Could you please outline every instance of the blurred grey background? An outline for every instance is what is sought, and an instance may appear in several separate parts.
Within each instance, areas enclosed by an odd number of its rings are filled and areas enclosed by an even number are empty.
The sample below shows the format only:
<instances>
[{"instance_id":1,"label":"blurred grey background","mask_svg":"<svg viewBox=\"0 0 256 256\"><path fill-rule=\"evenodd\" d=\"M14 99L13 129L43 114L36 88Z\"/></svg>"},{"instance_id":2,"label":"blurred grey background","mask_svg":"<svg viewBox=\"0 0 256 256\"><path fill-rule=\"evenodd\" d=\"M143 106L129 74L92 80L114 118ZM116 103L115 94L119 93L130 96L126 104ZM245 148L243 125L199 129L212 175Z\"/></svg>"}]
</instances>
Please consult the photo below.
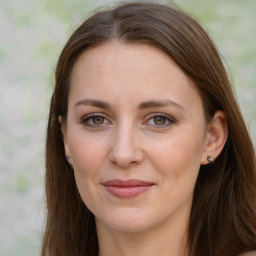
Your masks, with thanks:
<instances>
[{"instance_id":1,"label":"blurred grey background","mask_svg":"<svg viewBox=\"0 0 256 256\"><path fill-rule=\"evenodd\" d=\"M44 178L44 145L49 104L50 97L54 80L54 70L58 56L68 37L87 15L100 6L108 4L112 1L74 0L0 0L0 256L32 256L40 254L40 244L42 236L45 210L43 186ZM213 1L203 0L177 0L176 3L200 22L214 40L222 56L232 80L237 97L255 145L256 145L256 24L255 20L256 0L217 0Z\"/></svg>"}]
</instances>

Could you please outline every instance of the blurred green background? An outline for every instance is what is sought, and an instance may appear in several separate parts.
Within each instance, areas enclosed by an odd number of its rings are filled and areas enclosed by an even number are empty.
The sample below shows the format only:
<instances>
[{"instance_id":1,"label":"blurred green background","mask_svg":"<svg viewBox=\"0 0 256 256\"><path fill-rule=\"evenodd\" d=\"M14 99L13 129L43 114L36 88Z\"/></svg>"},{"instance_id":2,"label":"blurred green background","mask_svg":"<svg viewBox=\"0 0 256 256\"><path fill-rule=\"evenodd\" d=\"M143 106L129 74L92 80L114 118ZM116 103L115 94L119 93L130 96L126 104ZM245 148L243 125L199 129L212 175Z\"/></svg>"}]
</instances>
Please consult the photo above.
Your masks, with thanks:
<instances>
[{"instance_id":1,"label":"blurred green background","mask_svg":"<svg viewBox=\"0 0 256 256\"><path fill-rule=\"evenodd\" d=\"M0 141L0 256L30 256L39 255L44 219L44 197L43 190L44 168L44 144L50 95L51 95L54 78L54 69L58 56L68 37L87 15L100 6L109 4L111 1L81 0L0 0ZM203 0L176 0L178 5L198 20L209 33L218 47L232 80L237 97L255 145L256 145L256 57L256 24L255 20L256 6L256 0L217 0L213 1Z\"/></svg>"}]
</instances>

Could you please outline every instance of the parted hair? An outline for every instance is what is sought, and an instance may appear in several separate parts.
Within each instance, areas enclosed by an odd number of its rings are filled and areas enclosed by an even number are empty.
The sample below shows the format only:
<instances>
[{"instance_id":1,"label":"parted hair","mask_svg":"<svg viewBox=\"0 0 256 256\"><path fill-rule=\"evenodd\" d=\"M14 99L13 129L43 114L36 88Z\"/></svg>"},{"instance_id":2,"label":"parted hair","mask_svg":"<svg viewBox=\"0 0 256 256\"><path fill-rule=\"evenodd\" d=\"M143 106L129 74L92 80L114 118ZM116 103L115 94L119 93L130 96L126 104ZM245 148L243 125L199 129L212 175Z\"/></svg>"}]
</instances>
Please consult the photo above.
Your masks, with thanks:
<instances>
[{"instance_id":1,"label":"parted hair","mask_svg":"<svg viewBox=\"0 0 256 256\"><path fill-rule=\"evenodd\" d=\"M89 48L111 41L117 41L127 44L149 44L158 47L168 55L195 84L203 103L206 121L210 122L217 110L222 110L226 115L228 127L228 138L224 148L213 166L201 166L194 190L193 202L189 219L187 247L189 256L236 256L242 253L256 249L256 164L254 148L234 95L227 73L217 50L212 41L202 27L195 20L178 8L173 6L146 2L124 3L115 7L100 11L85 20L72 34L61 53L56 68L55 85L51 101L47 131L46 150L46 166L45 187L47 210L41 256L96 256L98 252L97 236L94 217L81 199L74 178L74 173L66 161L62 136L58 119L60 115L65 119L67 113L71 71L80 55Z\"/></svg>"}]
</instances>

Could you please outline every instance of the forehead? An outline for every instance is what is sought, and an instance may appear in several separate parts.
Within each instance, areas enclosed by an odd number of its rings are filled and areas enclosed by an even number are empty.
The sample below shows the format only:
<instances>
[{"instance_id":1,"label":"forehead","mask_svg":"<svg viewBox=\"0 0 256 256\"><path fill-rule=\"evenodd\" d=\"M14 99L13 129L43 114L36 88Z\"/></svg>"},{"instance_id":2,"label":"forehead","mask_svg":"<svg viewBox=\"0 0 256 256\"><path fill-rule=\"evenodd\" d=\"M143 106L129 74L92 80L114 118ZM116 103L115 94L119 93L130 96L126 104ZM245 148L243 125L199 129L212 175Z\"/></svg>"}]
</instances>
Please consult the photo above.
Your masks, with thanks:
<instances>
[{"instance_id":1,"label":"forehead","mask_svg":"<svg viewBox=\"0 0 256 256\"><path fill-rule=\"evenodd\" d=\"M99 75L103 75L107 73L112 73L113 66L116 71L122 72L137 71L130 74L143 75L148 72L151 72L152 74L151 78L154 78L156 75L166 71L166 70L174 72L178 75L182 73L181 69L177 66L168 54L156 47L152 45L148 44L129 44L117 42L109 42L90 48L81 54L74 66L71 78L77 77L85 71L85 69L92 71L82 75L93 75L95 71ZM170 65L172 65L172 70L170 69ZM96 78L100 78L98 75Z\"/></svg>"},{"instance_id":2,"label":"forehead","mask_svg":"<svg viewBox=\"0 0 256 256\"><path fill-rule=\"evenodd\" d=\"M187 105L192 104L196 101L201 101L200 97L194 84L165 52L151 45L143 44L126 44L115 42L110 42L89 49L80 56L73 69L71 80L71 88L70 93L71 98L88 97L93 97L102 98L110 100L131 98L129 99L147 100L153 97L160 99L168 97L175 98L182 103Z\"/></svg>"}]
</instances>

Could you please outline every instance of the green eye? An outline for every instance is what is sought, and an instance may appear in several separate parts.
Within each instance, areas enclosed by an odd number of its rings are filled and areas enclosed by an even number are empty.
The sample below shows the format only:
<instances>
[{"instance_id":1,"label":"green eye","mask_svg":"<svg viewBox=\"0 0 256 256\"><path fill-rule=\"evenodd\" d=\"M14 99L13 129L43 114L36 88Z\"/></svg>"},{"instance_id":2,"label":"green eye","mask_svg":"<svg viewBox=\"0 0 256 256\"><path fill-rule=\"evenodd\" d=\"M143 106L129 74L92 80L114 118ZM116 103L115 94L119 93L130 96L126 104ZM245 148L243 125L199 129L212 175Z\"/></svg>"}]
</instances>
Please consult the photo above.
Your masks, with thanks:
<instances>
[{"instance_id":1,"label":"green eye","mask_svg":"<svg viewBox=\"0 0 256 256\"><path fill-rule=\"evenodd\" d=\"M166 118L159 116L158 117L154 117L154 123L157 125L164 125L166 122Z\"/></svg>"},{"instance_id":2,"label":"green eye","mask_svg":"<svg viewBox=\"0 0 256 256\"><path fill-rule=\"evenodd\" d=\"M168 127L175 123L174 117L173 119L170 115L169 115L162 113L152 113L151 116L144 124L150 125L152 127L159 128L163 128Z\"/></svg>"},{"instance_id":3,"label":"green eye","mask_svg":"<svg viewBox=\"0 0 256 256\"><path fill-rule=\"evenodd\" d=\"M100 116L97 116L92 118L93 120L92 119L93 123L93 124L97 124L97 125L105 123L104 122L104 118Z\"/></svg>"},{"instance_id":4,"label":"green eye","mask_svg":"<svg viewBox=\"0 0 256 256\"><path fill-rule=\"evenodd\" d=\"M89 115L82 120L82 122L85 126L92 127L99 127L103 126L107 124L109 124L109 122L105 117L98 115L94 114L96 115Z\"/></svg>"}]
</instances>

